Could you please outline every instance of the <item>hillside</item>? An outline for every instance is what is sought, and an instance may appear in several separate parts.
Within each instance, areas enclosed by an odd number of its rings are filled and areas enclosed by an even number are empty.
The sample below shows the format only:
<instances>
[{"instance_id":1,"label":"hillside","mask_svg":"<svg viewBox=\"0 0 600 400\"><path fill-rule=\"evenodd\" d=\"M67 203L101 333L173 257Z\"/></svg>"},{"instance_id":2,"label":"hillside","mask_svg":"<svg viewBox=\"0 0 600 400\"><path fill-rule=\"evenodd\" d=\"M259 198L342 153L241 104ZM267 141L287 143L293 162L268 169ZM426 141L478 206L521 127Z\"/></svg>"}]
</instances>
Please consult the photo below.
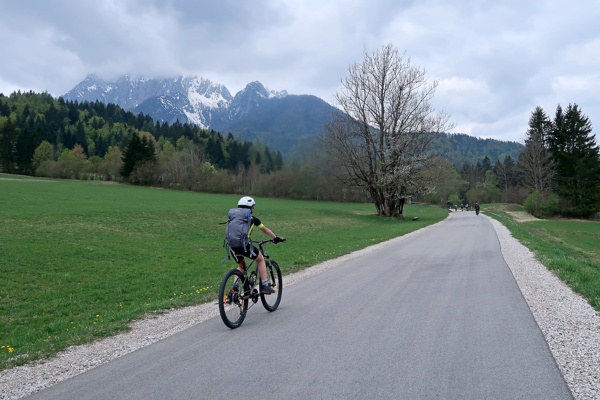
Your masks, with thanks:
<instances>
[{"instance_id":1,"label":"hillside","mask_svg":"<svg viewBox=\"0 0 600 400\"><path fill-rule=\"evenodd\" d=\"M486 139L478 138L464 134L440 134L434 145L434 151L450 161L459 168L466 163L475 164L487 156L493 164L498 159L503 160L505 156L509 156L516 161L524 147L523 145L517 142L509 142L492 139Z\"/></svg>"},{"instance_id":2,"label":"hillside","mask_svg":"<svg viewBox=\"0 0 600 400\"><path fill-rule=\"evenodd\" d=\"M280 99L270 99L252 113L248 114L226 126L214 128L218 131L233 133L235 137L241 140L262 142L268 144L271 149L280 151L285 155L291 155L300 143L305 144L314 140L323 133L325 123L330 120L336 109L317 97L309 95L290 95Z\"/></svg>"}]
</instances>

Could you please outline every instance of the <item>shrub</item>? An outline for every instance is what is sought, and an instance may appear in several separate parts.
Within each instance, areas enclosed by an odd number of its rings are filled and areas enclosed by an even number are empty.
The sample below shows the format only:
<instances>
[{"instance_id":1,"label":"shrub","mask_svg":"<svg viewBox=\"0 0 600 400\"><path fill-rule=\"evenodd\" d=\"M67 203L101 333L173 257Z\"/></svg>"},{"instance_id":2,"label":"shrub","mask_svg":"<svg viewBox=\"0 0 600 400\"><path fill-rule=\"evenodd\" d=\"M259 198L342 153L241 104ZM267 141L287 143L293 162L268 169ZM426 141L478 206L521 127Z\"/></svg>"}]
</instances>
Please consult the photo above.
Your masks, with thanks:
<instances>
[{"instance_id":1,"label":"shrub","mask_svg":"<svg viewBox=\"0 0 600 400\"><path fill-rule=\"evenodd\" d=\"M541 193L537 191L533 191L526 199L524 203L524 207L529 213L538 218L543 218L550 217L558 213L560 200L558 196L554 193Z\"/></svg>"}]
</instances>

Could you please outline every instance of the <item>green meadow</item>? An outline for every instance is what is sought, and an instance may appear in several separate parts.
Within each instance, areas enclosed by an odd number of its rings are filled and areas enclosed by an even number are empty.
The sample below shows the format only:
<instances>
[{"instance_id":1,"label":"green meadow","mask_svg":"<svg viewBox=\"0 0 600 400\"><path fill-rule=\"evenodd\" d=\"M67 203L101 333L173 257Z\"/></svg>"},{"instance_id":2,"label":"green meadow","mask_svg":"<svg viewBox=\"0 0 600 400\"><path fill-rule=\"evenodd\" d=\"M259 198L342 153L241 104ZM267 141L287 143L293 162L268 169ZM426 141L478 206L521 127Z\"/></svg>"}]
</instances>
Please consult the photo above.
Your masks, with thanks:
<instances>
[{"instance_id":1,"label":"green meadow","mask_svg":"<svg viewBox=\"0 0 600 400\"><path fill-rule=\"evenodd\" d=\"M590 305L600 312L600 222L594 221L559 219L538 220L533 218L521 222L520 216L526 214L522 206L514 205L484 205L481 210L487 215L497 220L507 227L513 236L532 251L538 260L570 287L575 292L587 299Z\"/></svg>"},{"instance_id":2,"label":"green meadow","mask_svg":"<svg viewBox=\"0 0 600 400\"><path fill-rule=\"evenodd\" d=\"M42 179L0 174L0 370L53 355L71 345L86 343L127 330L130 322L147 314L185 306L214 301L222 275L235 264L231 261L221 264L224 257L223 238L227 210L237 203L238 195L219 195L158 189L102 182ZM255 214L277 234L288 239L286 243L269 247L269 253L281 266L285 275L327 260L416 230L444 219L448 210L422 205L405 206L406 219L402 221L376 217L373 205L300 201L257 198ZM254 237L264 236L258 231Z\"/></svg>"}]
</instances>

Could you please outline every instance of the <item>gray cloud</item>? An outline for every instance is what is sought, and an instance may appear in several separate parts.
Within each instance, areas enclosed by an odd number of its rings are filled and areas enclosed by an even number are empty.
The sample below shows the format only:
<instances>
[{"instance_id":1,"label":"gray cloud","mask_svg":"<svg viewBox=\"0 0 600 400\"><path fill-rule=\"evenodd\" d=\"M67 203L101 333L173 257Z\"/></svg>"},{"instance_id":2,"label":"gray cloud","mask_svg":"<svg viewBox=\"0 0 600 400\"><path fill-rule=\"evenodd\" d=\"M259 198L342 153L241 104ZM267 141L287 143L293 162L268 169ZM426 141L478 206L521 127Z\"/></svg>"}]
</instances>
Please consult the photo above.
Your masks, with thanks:
<instances>
[{"instance_id":1,"label":"gray cloud","mask_svg":"<svg viewBox=\"0 0 600 400\"><path fill-rule=\"evenodd\" d=\"M428 77L440 81L434 105L452 115L457 131L481 137L523 141L530 113L539 105L551 116L558 104L577 103L592 122L600 123L600 30L597 26L600 4L592 0L582 0L569 7L556 0L529 2L502 0L498 2L425 0L417 1L306 0L301 2L274 0L169 1L147 0L48 1L31 0L18 2L0 2L0 35L3 39L3 56L0 65L0 92L7 94L15 90L47 91L56 96L64 94L93 71L109 79L128 73L133 76L156 76L199 75L225 85L234 93L251 81L258 80L272 90L286 90L294 94L314 94L331 103L350 64L361 61L364 50L373 51L390 42L407 55L415 65L426 69Z\"/></svg>"}]
</instances>

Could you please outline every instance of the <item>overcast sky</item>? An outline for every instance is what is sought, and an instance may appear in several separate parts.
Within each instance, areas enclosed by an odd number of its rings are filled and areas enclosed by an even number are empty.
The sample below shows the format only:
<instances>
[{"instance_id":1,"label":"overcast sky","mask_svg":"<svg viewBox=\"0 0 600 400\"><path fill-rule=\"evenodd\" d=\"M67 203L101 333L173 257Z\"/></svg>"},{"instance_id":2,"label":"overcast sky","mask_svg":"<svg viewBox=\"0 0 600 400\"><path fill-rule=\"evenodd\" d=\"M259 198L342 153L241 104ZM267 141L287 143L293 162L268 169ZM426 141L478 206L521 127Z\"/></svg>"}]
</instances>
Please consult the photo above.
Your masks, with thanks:
<instances>
[{"instance_id":1,"label":"overcast sky","mask_svg":"<svg viewBox=\"0 0 600 400\"><path fill-rule=\"evenodd\" d=\"M479 137L523 142L531 112L540 105L552 119L558 104L565 108L570 103L576 103L593 124L595 133L600 123L600 1L514 0L244 0L0 0L0 93L7 95L17 90L47 91L55 96L63 95L93 72L108 80L123 75L154 77L200 76L226 86L233 95L256 79L272 90L286 90L291 94L313 94L332 104L350 65L362 61L365 50L371 53L390 43L411 59L412 64L425 69L429 79L440 81L433 105L451 115L457 131Z\"/></svg>"}]
</instances>

